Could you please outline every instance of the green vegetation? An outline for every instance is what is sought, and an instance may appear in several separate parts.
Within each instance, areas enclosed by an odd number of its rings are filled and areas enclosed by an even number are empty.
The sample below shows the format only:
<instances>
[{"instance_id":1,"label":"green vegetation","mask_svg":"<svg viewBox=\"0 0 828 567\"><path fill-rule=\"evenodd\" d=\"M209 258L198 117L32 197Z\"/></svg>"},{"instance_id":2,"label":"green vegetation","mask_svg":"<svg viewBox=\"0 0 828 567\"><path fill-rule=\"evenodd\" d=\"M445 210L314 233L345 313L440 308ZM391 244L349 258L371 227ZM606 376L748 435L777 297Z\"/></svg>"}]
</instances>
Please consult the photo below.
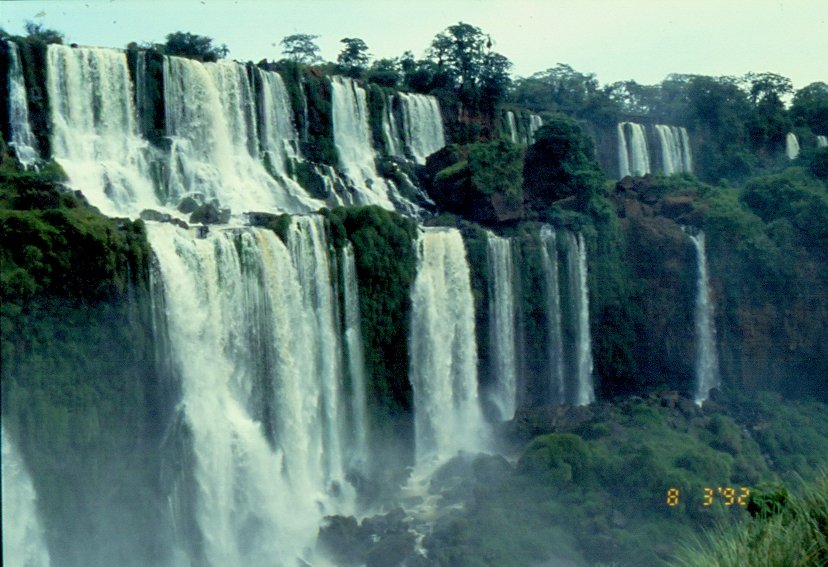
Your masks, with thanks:
<instances>
[{"instance_id":1,"label":"green vegetation","mask_svg":"<svg viewBox=\"0 0 828 567\"><path fill-rule=\"evenodd\" d=\"M2 349L2 411L4 427L15 441L34 480L52 554L71 561L92 557L95 563L141 559L148 564L156 561L140 534L139 521L162 525L161 513L150 504L157 488L152 471L158 468L156 447L168 417L159 402L162 378L154 370L155 358L149 295L150 252L142 222L106 218L85 203L83 197L61 188L62 171L52 162L39 172L19 171L6 156L0 166L0 330ZM132 509L136 516L111 521L104 536L98 523L116 509Z\"/></svg>"},{"instance_id":2,"label":"green vegetation","mask_svg":"<svg viewBox=\"0 0 828 567\"><path fill-rule=\"evenodd\" d=\"M345 75L357 78L361 76L368 64L370 57L367 44L361 38L343 38L340 42L344 44L344 47L337 57L337 61Z\"/></svg>"},{"instance_id":3,"label":"green vegetation","mask_svg":"<svg viewBox=\"0 0 828 567\"><path fill-rule=\"evenodd\" d=\"M347 240L353 244L359 288L359 304L365 353L366 372L369 377L369 395L377 434L390 438L410 435L411 422L403 417L412 411L411 385L408 380L408 334L410 314L410 288L415 278L417 258L414 243L416 236L416 224L413 220L375 206L359 208L339 208L324 212L330 221L333 244L339 249Z\"/></svg>"},{"instance_id":4,"label":"green vegetation","mask_svg":"<svg viewBox=\"0 0 828 567\"><path fill-rule=\"evenodd\" d=\"M785 489L780 487L770 487L752 494L748 508L754 518L750 521L733 526L722 526L712 533L681 550L674 564L679 567L704 567L712 565L719 567L740 567L746 565L761 565L769 567L816 566L828 564L828 474L824 472L813 482L799 484L798 494L789 498Z\"/></svg>"},{"instance_id":5,"label":"green vegetation","mask_svg":"<svg viewBox=\"0 0 828 567\"><path fill-rule=\"evenodd\" d=\"M166 55L179 56L206 62L214 62L227 56L229 50L227 46L223 44L219 46L213 45L213 39L208 37L186 32L175 32L167 35L166 40L162 47L162 52Z\"/></svg>"},{"instance_id":6,"label":"green vegetation","mask_svg":"<svg viewBox=\"0 0 828 567\"><path fill-rule=\"evenodd\" d=\"M320 49L314 41L321 36L308 34L294 34L285 37L279 42L282 47L282 52L286 59L298 63L306 65L312 65L321 62Z\"/></svg>"}]
</instances>

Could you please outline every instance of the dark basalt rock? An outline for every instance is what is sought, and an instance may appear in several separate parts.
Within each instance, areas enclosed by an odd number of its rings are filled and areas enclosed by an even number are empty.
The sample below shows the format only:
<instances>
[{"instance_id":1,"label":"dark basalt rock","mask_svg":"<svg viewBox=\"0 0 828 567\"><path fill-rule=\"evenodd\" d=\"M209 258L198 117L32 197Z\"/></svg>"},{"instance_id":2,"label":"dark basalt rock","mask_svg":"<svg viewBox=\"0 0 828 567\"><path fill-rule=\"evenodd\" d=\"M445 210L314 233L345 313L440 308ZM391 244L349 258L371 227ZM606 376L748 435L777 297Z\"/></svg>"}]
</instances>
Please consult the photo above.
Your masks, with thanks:
<instances>
[{"instance_id":1,"label":"dark basalt rock","mask_svg":"<svg viewBox=\"0 0 828 567\"><path fill-rule=\"evenodd\" d=\"M175 225L186 230L189 229L189 225L185 221L171 216L170 214L161 212L151 209L146 209L140 212L140 219L147 221L163 222Z\"/></svg>"},{"instance_id":2,"label":"dark basalt rock","mask_svg":"<svg viewBox=\"0 0 828 567\"><path fill-rule=\"evenodd\" d=\"M194 197L188 196L184 197L178 205L177 210L185 214L190 214L194 212L199 206L199 202Z\"/></svg>"},{"instance_id":3,"label":"dark basalt rock","mask_svg":"<svg viewBox=\"0 0 828 567\"><path fill-rule=\"evenodd\" d=\"M208 203L199 206L190 216L190 223L195 224L225 224L229 222L230 218L230 209L221 209L212 203Z\"/></svg>"}]
</instances>

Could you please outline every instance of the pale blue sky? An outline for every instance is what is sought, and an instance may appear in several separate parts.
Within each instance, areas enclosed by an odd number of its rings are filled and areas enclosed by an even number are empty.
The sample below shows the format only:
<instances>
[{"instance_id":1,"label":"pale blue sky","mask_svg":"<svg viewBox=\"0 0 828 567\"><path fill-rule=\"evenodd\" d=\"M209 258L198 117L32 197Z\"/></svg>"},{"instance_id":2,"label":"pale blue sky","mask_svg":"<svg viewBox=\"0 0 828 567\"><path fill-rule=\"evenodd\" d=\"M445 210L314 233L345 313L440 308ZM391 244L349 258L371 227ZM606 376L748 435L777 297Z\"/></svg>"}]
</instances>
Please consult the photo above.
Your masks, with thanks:
<instances>
[{"instance_id":1,"label":"pale blue sky","mask_svg":"<svg viewBox=\"0 0 828 567\"><path fill-rule=\"evenodd\" d=\"M241 60L280 59L279 39L293 33L321 34L319 41L325 59L335 60L342 37L361 37L378 57L394 57L409 49L421 57L434 35L460 20L479 26L493 37L495 48L515 63L514 74L526 76L564 61L582 72L594 72L602 84L630 78L644 84L656 84L671 72L723 75L741 75L747 72L773 72L789 77L797 89L815 81L828 81L828 0L316 0L276 0L272 2L247 0L84 0L0 2L0 24L8 33L22 33L23 23L28 18L65 33L68 42L121 48L130 41L161 41L171 31L186 31L209 36L230 47L230 57Z\"/></svg>"}]
</instances>

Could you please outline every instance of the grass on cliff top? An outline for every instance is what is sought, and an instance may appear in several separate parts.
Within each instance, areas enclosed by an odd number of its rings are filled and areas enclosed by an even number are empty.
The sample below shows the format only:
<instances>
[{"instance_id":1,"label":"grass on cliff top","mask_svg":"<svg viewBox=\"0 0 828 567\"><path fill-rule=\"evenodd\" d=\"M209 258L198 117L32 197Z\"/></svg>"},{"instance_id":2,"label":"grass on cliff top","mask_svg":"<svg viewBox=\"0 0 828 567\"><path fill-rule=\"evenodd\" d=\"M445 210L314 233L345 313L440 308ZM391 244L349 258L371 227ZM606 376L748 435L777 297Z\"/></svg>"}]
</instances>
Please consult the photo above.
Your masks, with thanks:
<instances>
[{"instance_id":1,"label":"grass on cliff top","mask_svg":"<svg viewBox=\"0 0 828 567\"><path fill-rule=\"evenodd\" d=\"M775 495L784 495L781 500L776 496L777 508L769 511L757 510L751 522L735 526L723 526L684 546L677 555L675 566L680 567L741 567L749 565L761 565L767 567L814 567L828 565L828 471L823 470L820 477L811 484L802 483L799 489L800 494L787 498L786 493L777 491Z\"/></svg>"}]
</instances>

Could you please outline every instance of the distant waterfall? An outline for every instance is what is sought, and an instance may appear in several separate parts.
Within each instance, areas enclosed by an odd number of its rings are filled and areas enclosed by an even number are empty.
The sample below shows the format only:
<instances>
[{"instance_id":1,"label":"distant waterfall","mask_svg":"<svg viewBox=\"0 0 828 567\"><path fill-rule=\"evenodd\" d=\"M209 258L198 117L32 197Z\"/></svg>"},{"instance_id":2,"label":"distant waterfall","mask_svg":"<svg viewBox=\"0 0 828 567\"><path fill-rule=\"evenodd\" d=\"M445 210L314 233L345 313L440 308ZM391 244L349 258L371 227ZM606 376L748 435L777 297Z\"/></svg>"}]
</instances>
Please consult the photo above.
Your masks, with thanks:
<instances>
[{"instance_id":1,"label":"distant waterfall","mask_svg":"<svg viewBox=\"0 0 828 567\"><path fill-rule=\"evenodd\" d=\"M70 186L82 190L91 203L110 216L135 215L142 209L156 207L160 204L154 190L147 157L148 143L139 135L132 88L125 53L116 50L96 48L75 48L50 44L47 53L47 86L51 110L53 156L68 174Z\"/></svg>"},{"instance_id":2,"label":"distant waterfall","mask_svg":"<svg viewBox=\"0 0 828 567\"><path fill-rule=\"evenodd\" d=\"M662 169L664 175L670 175L676 173L692 171L692 162L691 153L689 145L689 137L685 128L667 125L657 124L655 128L659 141L661 149Z\"/></svg>"},{"instance_id":3,"label":"distant waterfall","mask_svg":"<svg viewBox=\"0 0 828 567\"><path fill-rule=\"evenodd\" d=\"M622 178L628 175L641 176L651 172L648 149L644 127L640 124L629 122L621 122L617 127L619 142L619 174Z\"/></svg>"},{"instance_id":4,"label":"distant waterfall","mask_svg":"<svg viewBox=\"0 0 828 567\"><path fill-rule=\"evenodd\" d=\"M344 314L344 333L345 349L350 386L351 425L350 429L353 433L353 454L351 459L356 467L366 470L369 458L368 439L368 401L361 322L359 307L358 285L353 247L349 244L341 250L341 268L343 287L342 291Z\"/></svg>"},{"instance_id":5,"label":"distant waterfall","mask_svg":"<svg viewBox=\"0 0 828 567\"><path fill-rule=\"evenodd\" d=\"M700 232L696 235L689 234L697 253L697 288L695 312L696 348L696 371L697 387L695 396L696 402L700 404L707 399L710 390L720 385L716 337L716 332L714 324L714 306L710 295L704 232Z\"/></svg>"},{"instance_id":6,"label":"distant waterfall","mask_svg":"<svg viewBox=\"0 0 828 567\"><path fill-rule=\"evenodd\" d=\"M490 366L495 382L492 392L492 398L499 411L501 420L509 420L514 417L517 401L517 384L516 319L515 274L511 240L489 233L488 238L489 302L488 321L489 325L490 359Z\"/></svg>"},{"instance_id":7,"label":"distant waterfall","mask_svg":"<svg viewBox=\"0 0 828 567\"><path fill-rule=\"evenodd\" d=\"M507 118L507 122L509 130L510 139L512 143L518 143L518 138L516 120L514 112L508 110L506 114Z\"/></svg>"},{"instance_id":8,"label":"distant waterfall","mask_svg":"<svg viewBox=\"0 0 828 567\"><path fill-rule=\"evenodd\" d=\"M36 496L34 488L21 458L4 428L2 429L2 553L3 565L7 567L49 567L50 557L43 539L43 531L38 520L36 506Z\"/></svg>"},{"instance_id":9,"label":"distant waterfall","mask_svg":"<svg viewBox=\"0 0 828 567\"><path fill-rule=\"evenodd\" d=\"M37 143L29 123L28 100L20 59L18 45L10 41L5 41L9 52L9 80L8 105L11 141L9 145L14 148L18 160L26 168L31 167L40 157L37 147Z\"/></svg>"},{"instance_id":10,"label":"distant waterfall","mask_svg":"<svg viewBox=\"0 0 828 567\"><path fill-rule=\"evenodd\" d=\"M541 117L535 114L530 114L529 132L529 136L528 143L531 144L535 142L534 134L543 124Z\"/></svg>"},{"instance_id":11,"label":"distant waterfall","mask_svg":"<svg viewBox=\"0 0 828 567\"><path fill-rule=\"evenodd\" d=\"M574 302L574 309L576 316L576 389L573 404L578 405L587 405L595 400L592 375L593 367L589 312L587 273L587 253L584 238L580 233L576 235L567 231L568 269L571 298Z\"/></svg>"},{"instance_id":12,"label":"distant waterfall","mask_svg":"<svg viewBox=\"0 0 828 567\"><path fill-rule=\"evenodd\" d=\"M418 272L412 288L412 308L410 338L410 377L414 396L416 455L419 463L450 458L460 450L473 450L481 447L484 435L484 424L478 398L477 379L477 349L475 341L474 311L466 253L460 233L454 229L423 229L418 239Z\"/></svg>"},{"instance_id":13,"label":"distant waterfall","mask_svg":"<svg viewBox=\"0 0 828 567\"><path fill-rule=\"evenodd\" d=\"M394 208L388 196L389 188L384 179L377 173L366 99L366 92L351 79L343 77L336 76L331 78L334 140L338 152L341 169L355 186L356 192L351 201L345 204L360 205L376 204L388 209Z\"/></svg>"},{"instance_id":14,"label":"distant waterfall","mask_svg":"<svg viewBox=\"0 0 828 567\"><path fill-rule=\"evenodd\" d=\"M560 301L560 292L557 243L556 232L549 226L545 225L540 230L541 254L546 284L547 338L547 357L550 376L550 387L551 401L559 404L565 403L565 385L564 354L562 332L562 319Z\"/></svg>"},{"instance_id":15,"label":"distant waterfall","mask_svg":"<svg viewBox=\"0 0 828 567\"><path fill-rule=\"evenodd\" d=\"M797 138L795 134L790 131L786 136L786 155L789 160L794 160L799 156L800 150L800 146Z\"/></svg>"},{"instance_id":16,"label":"distant waterfall","mask_svg":"<svg viewBox=\"0 0 828 567\"><path fill-rule=\"evenodd\" d=\"M344 477L342 428L342 359L335 292L321 218L299 218L290 226L287 247L273 232L261 229L211 230L204 240L171 225L149 224L149 237L160 264L160 281L166 302L172 356L182 382L182 411L192 433L196 485L195 512L207 565L272 565L275 557L291 563L312 547L321 516L350 510Z\"/></svg>"},{"instance_id":17,"label":"distant waterfall","mask_svg":"<svg viewBox=\"0 0 828 567\"><path fill-rule=\"evenodd\" d=\"M445 142L441 111L436 98L430 95L399 93L404 118L403 133L403 138L408 149L416 162L424 165L427 157L445 146Z\"/></svg>"},{"instance_id":18,"label":"distant waterfall","mask_svg":"<svg viewBox=\"0 0 828 567\"><path fill-rule=\"evenodd\" d=\"M820 148L824 147L828 147L828 137L827 137L823 135L818 135L816 140L817 142L817 147Z\"/></svg>"},{"instance_id":19,"label":"distant waterfall","mask_svg":"<svg viewBox=\"0 0 828 567\"><path fill-rule=\"evenodd\" d=\"M322 206L322 202L311 198L295 183L276 179L266 171L260 160L255 99L246 69L243 65L228 61L203 64L193 60L168 56L164 61L165 109L167 134L171 141L168 188L173 204L186 195L199 194L209 199L215 198L235 212L279 210L297 212L314 210ZM270 122L264 127L265 151L282 153L286 150L271 135L280 129L279 122ZM269 86L274 88L273 79Z\"/></svg>"}]
</instances>

